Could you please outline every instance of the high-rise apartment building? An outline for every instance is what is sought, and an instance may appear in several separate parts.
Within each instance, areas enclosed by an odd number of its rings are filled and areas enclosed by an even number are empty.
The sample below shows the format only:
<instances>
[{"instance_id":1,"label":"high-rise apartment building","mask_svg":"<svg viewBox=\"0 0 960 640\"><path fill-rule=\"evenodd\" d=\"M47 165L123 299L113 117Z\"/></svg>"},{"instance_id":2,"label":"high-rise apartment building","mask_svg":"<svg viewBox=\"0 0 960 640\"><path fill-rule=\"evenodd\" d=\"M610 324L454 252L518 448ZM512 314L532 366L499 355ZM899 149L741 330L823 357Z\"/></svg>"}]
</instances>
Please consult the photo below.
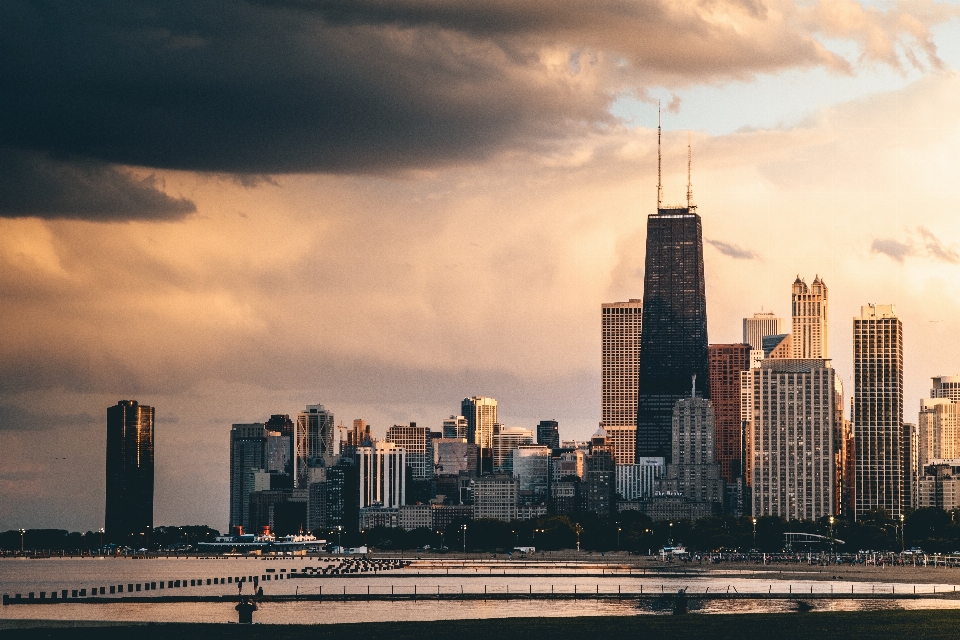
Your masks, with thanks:
<instances>
[{"instance_id":1,"label":"high-rise apartment building","mask_svg":"<svg viewBox=\"0 0 960 640\"><path fill-rule=\"evenodd\" d=\"M646 243L643 308L637 418L636 457L663 457L669 462L671 456L672 418L674 403L689 394L691 376L697 375L700 396L710 398L708 370L708 348L701 219L688 197L688 207L658 207L657 213L648 216Z\"/></svg>"},{"instance_id":2,"label":"high-rise apartment building","mask_svg":"<svg viewBox=\"0 0 960 640\"><path fill-rule=\"evenodd\" d=\"M861 316L853 318L854 360L854 387L852 424L854 436L856 462L856 517L873 510L883 509L896 520L903 513L904 499L903 384L902 324L896 315L894 305L871 305L861 307Z\"/></svg>"},{"instance_id":3,"label":"high-rise apartment building","mask_svg":"<svg viewBox=\"0 0 960 640\"><path fill-rule=\"evenodd\" d=\"M413 479L418 480L433 478L433 441L426 427L418 427L414 421L407 425L395 425L387 429L386 440L405 450L406 464L411 470Z\"/></svg>"},{"instance_id":4,"label":"high-rise apartment building","mask_svg":"<svg viewBox=\"0 0 960 640\"><path fill-rule=\"evenodd\" d=\"M480 453L481 473L493 473L493 440L494 426L497 422L497 401L491 397L475 396L468 398L463 398L461 405L461 414L467 419L467 442L478 445Z\"/></svg>"},{"instance_id":5,"label":"high-rise apartment building","mask_svg":"<svg viewBox=\"0 0 960 640\"><path fill-rule=\"evenodd\" d=\"M295 487L306 489L309 483L308 476L308 467L332 466L336 460L336 452L334 448L334 415L322 405L307 405L304 411L298 414L295 430L294 455Z\"/></svg>"},{"instance_id":6,"label":"high-rise apartment building","mask_svg":"<svg viewBox=\"0 0 960 640\"><path fill-rule=\"evenodd\" d=\"M513 450L522 445L534 445L534 435L532 430L519 427L509 427L498 423L494 425L493 446L493 473L512 474Z\"/></svg>"},{"instance_id":7,"label":"high-rise apartment building","mask_svg":"<svg viewBox=\"0 0 960 640\"><path fill-rule=\"evenodd\" d=\"M692 396L675 402L672 420L672 462L666 466L665 475L660 484L662 492L678 493L695 502L712 504L714 510L719 511L724 499L724 483L716 459L715 414L710 400Z\"/></svg>"},{"instance_id":8,"label":"high-rise apartment building","mask_svg":"<svg viewBox=\"0 0 960 640\"><path fill-rule=\"evenodd\" d=\"M556 449L560 448L559 422L555 420L543 420L538 423L536 430L537 438L537 444L544 445L551 449Z\"/></svg>"},{"instance_id":9,"label":"high-rise apartment building","mask_svg":"<svg viewBox=\"0 0 960 640\"><path fill-rule=\"evenodd\" d=\"M762 342L764 337L781 334L783 334L784 320L771 312L755 312L752 318L743 318L743 342L750 345L751 350L762 350L763 346Z\"/></svg>"},{"instance_id":10,"label":"high-rise apartment building","mask_svg":"<svg viewBox=\"0 0 960 640\"><path fill-rule=\"evenodd\" d=\"M710 388L710 399L713 411L716 431L716 462L720 464L722 478L728 483L733 483L737 477L742 476L742 443L741 400L741 373L750 369L751 344L709 344Z\"/></svg>"},{"instance_id":11,"label":"high-rise apartment building","mask_svg":"<svg viewBox=\"0 0 960 640\"><path fill-rule=\"evenodd\" d=\"M153 527L154 483L154 407L139 405L136 401L122 400L107 409L106 468L105 540L119 543L134 544L136 549L149 542Z\"/></svg>"},{"instance_id":12,"label":"high-rise apartment building","mask_svg":"<svg viewBox=\"0 0 960 640\"><path fill-rule=\"evenodd\" d=\"M839 378L827 359L765 359L759 369L752 369L742 374L747 458L749 462L747 480L751 490L753 516L777 516L789 519L816 519L837 513L837 465L836 444L842 436L842 389Z\"/></svg>"},{"instance_id":13,"label":"high-rise apartment building","mask_svg":"<svg viewBox=\"0 0 960 640\"><path fill-rule=\"evenodd\" d=\"M792 287L792 321L791 344L793 358L818 359L829 359L828 320L828 290L824 282L817 276L810 287L798 276Z\"/></svg>"},{"instance_id":14,"label":"high-rise apartment building","mask_svg":"<svg viewBox=\"0 0 960 640\"><path fill-rule=\"evenodd\" d=\"M923 468L935 461L960 459L960 404L948 398L938 397L921 400L918 422L918 445L917 450L918 468Z\"/></svg>"},{"instance_id":15,"label":"high-rise apartment building","mask_svg":"<svg viewBox=\"0 0 960 640\"><path fill-rule=\"evenodd\" d=\"M442 430L442 437L445 439L461 439L466 441L468 432L468 423L466 418L461 415L455 416L451 415L449 418L443 421Z\"/></svg>"},{"instance_id":16,"label":"high-rise apartment building","mask_svg":"<svg viewBox=\"0 0 960 640\"><path fill-rule=\"evenodd\" d=\"M385 508L396 508L405 504L406 486L406 470L405 451L394 443L379 441L369 446L357 447L357 465L359 469L360 501L359 505L361 509L375 505Z\"/></svg>"},{"instance_id":17,"label":"high-rise apartment building","mask_svg":"<svg viewBox=\"0 0 960 640\"><path fill-rule=\"evenodd\" d=\"M636 425L632 426L626 426L604 427L607 443L614 458L616 464L621 464L630 465L634 464L636 448Z\"/></svg>"},{"instance_id":18,"label":"high-rise apartment building","mask_svg":"<svg viewBox=\"0 0 960 640\"><path fill-rule=\"evenodd\" d=\"M932 378L931 398L946 398L956 402L960 402L960 376L940 376Z\"/></svg>"},{"instance_id":19,"label":"high-rise apartment building","mask_svg":"<svg viewBox=\"0 0 960 640\"><path fill-rule=\"evenodd\" d=\"M601 370L601 418L605 427L636 427L636 419L642 325L642 300L632 299L626 302L603 303L601 311L601 335L602 339Z\"/></svg>"},{"instance_id":20,"label":"high-rise apartment building","mask_svg":"<svg viewBox=\"0 0 960 640\"><path fill-rule=\"evenodd\" d=\"M519 481L511 476L498 474L470 480L471 492L473 496L473 518L499 520L508 522L517 519L517 509L519 493Z\"/></svg>"}]
</instances>

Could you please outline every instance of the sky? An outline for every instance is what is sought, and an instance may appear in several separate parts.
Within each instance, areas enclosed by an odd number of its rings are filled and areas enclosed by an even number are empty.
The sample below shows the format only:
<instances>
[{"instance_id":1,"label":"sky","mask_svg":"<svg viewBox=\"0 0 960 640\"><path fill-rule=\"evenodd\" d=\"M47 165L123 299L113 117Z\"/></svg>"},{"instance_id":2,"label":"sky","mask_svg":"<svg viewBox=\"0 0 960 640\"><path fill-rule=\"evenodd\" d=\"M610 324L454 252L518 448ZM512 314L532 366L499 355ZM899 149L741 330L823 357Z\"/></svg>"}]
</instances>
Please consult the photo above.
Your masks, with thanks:
<instances>
[{"instance_id":1,"label":"sky","mask_svg":"<svg viewBox=\"0 0 960 640\"><path fill-rule=\"evenodd\" d=\"M95 530L103 523L106 408L125 398L156 407L156 525L227 524L229 426L322 403L344 424L363 417L379 436L391 425L413 421L437 429L467 395L495 396L502 423L530 428L543 419L558 419L563 439L589 437L600 419L600 304L642 297L646 216L656 211L657 103L662 104L664 201L685 200L688 135L692 150L693 195L703 220L709 338L713 344L742 341L742 318L764 309L788 318L793 278L823 278L829 287L830 354L850 397L853 317L865 303L894 304L904 325L905 419L913 422L931 376L960 373L960 186L960 8L955 3L755 0L512 0L298 0L155 2L7 2L0 5L0 246L0 528L41 527Z\"/></svg>"}]
</instances>

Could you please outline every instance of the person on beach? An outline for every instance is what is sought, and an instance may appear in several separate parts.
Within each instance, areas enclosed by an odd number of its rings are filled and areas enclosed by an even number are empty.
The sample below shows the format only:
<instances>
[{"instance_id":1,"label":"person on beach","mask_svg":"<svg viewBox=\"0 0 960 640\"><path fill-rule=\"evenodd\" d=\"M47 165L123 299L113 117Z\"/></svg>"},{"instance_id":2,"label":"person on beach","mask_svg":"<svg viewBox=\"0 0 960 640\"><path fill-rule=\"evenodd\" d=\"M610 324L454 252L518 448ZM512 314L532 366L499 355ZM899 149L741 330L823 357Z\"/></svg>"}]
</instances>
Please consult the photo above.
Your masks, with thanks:
<instances>
[{"instance_id":1,"label":"person on beach","mask_svg":"<svg viewBox=\"0 0 960 640\"><path fill-rule=\"evenodd\" d=\"M242 598L235 608L238 612L239 620L237 621L241 624L252 624L252 613L257 610L257 605L247 598Z\"/></svg>"}]
</instances>

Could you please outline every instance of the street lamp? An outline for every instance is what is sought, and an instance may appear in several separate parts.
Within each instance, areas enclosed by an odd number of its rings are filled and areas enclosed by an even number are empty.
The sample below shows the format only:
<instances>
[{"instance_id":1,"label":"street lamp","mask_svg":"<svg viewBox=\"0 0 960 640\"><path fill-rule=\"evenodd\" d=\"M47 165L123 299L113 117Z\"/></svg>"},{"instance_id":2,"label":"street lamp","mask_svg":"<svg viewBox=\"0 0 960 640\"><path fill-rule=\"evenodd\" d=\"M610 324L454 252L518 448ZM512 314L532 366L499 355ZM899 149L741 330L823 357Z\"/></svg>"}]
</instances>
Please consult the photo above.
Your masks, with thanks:
<instances>
[{"instance_id":1,"label":"street lamp","mask_svg":"<svg viewBox=\"0 0 960 640\"><path fill-rule=\"evenodd\" d=\"M756 534L757 518L753 516L752 520L753 528L753 547L755 550L757 546L756 541Z\"/></svg>"},{"instance_id":2,"label":"street lamp","mask_svg":"<svg viewBox=\"0 0 960 640\"><path fill-rule=\"evenodd\" d=\"M578 523L575 524L575 529L577 537L577 550L579 553L580 549L580 535L582 531L582 526Z\"/></svg>"},{"instance_id":3,"label":"street lamp","mask_svg":"<svg viewBox=\"0 0 960 640\"><path fill-rule=\"evenodd\" d=\"M100 546L101 556L103 553L103 538L105 530L102 526L99 530L100 538Z\"/></svg>"},{"instance_id":4,"label":"street lamp","mask_svg":"<svg viewBox=\"0 0 960 640\"><path fill-rule=\"evenodd\" d=\"M341 526L337 526L338 541L339 553L343 555L342 538L341 536L343 527Z\"/></svg>"},{"instance_id":5,"label":"street lamp","mask_svg":"<svg viewBox=\"0 0 960 640\"><path fill-rule=\"evenodd\" d=\"M833 530L835 519L833 515L830 515L828 519L830 528L830 543L831 557L833 552Z\"/></svg>"},{"instance_id":6,"label":"street lamp","mask_svg":"<svg viewBox=\"0 0 960 640\"><path fill-rule=\"evenodd\" d=\"M466 535L467 525L463 523L462 527L463 545L463 552L465 555L466 551Z\"/></svg>"},{"instance_id":7,"label":"street lamp","mask_svg":"<svg viewBox=\"0 0 960 640\"><path fill-rule=\"evenodd\" d=\"M437 530L437 533L440 535L441 539L441 545L440 549L441 551L445 548L444 545L444 531L442 530Z\"/></svg>"},{"instance_id":8,"label":"street lamp","mask_svg":"<svg viewBox=\"0 0 960 640\"><path fill-rule=\"evenodd\" d=\"M901 513L899 517L900 519L901 538L902 546L902 554L905 550L905 538L904 523L905 519L903 514Z\"/></svg>"},{"instance_id":9,"label":"street lamp","mask_svg":"<svg viewBox=\"0 0 960 640\"><path fill-rule=\"evenodd\" d=\"M617 531L617 550L621 549L620 548L620 541L621 527L618 526Z\"/></svg>"},{"instance_id":10,"label":"street lamp","mask_svg":"<svg viewBox=\"0 0 960 640\"><path fill-rule=\"evenodd\" d=\"M21 528L19 531L21 535L21 554L25 553L24 552L24 543L25 529Z\"/></svg>"}]
</instances>

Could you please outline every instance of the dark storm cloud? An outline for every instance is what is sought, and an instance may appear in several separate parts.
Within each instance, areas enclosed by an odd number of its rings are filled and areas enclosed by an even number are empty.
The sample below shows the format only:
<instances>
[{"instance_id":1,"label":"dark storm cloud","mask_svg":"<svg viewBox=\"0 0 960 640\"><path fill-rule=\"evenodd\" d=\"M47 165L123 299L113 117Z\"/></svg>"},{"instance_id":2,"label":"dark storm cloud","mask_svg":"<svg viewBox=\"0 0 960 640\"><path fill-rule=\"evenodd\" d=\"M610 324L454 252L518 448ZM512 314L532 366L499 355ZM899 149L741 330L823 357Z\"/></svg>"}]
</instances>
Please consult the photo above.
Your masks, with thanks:
<instances>
[{"instance_id":1,"label":"dark storm cloud","mask_svg":"<svg viewBox=\"0 0 960 640\"><path fill-rule=\"evenodd\" d=\"M437 165L466 158L479 158L505 146L535 144L565 135L564 124L604 120L607 92L575 89L567 81L542 77L540 66L527 59L513 59L498 45L432 29L409 31L363 25L329 26L321 15L287 7L260 6L243 2L131 3L104 0L97 2L0 3L0 139L5 145L95 158L108 163L164 168L261 174L306 171L358 172Z\"/></svg>"},{"instance_id":2,"label":"dark storm cloud","mask_svg":"<svg viewBox=\"0 0 960 640\"><path fill-rule=\"evenodd\" d=\"M723 254L736 259L740 259L751 260L759 258L753 251L746 249L734 244L716 240L707 239L706 242L714 247Z\"/></svg>"},{"instance_id":3,"label":"dark storm cloud","mask_svg":"<svg viewBox=\"0 0 960 640\"><path fill-rule=\"evenodd\" d=\"M101 421L87 413L63 414L37 414L14 405L0 405L0 431L24 431L41 430L68 427L87 426Z\"/></svg>"},{"instance_id":4,"label":"dark storm cloud","mask_svg":"<svg viewBox=\"0 0 960 640\"><path fill-rule=\"evenodd\" d=\"M29 152L0 148L0 217L25 217L85 219L96 221L131 220L163 220L178 219L196 211L195 206L189 199L170 197L161 190L156 179L152 177L138 179L114 167L92 160L55 160L43 153Z\"/></svg>"},{"instance_id":5,"label":"dark storm cloud","mask_svg":"<svg viewBox=\"0 0 960 640\"><path fill-rule=\"evenodd\" d=\"M0 5L0 143L10 146L94 158L107 163L149 167L258 174L290 172L379 172L480 160L506 149L539 149L613 121L607 107L619 91L666 83L677 86L817 65L845 68L847 63L824 49L814 36L824 28L817 12L777 0L749 2L714 0L709 3L605 0L589 3L558 0L475 1L292 0L260 3L222 0L127 2L115 0L25 2L8 0ZM854 16L850 25L830 22L831 37L855 39L869 32L871 42L902 44L905 37L922 38L927 31L924 20L896 21L903 9Z\"/></svg>"}]
</instances>

